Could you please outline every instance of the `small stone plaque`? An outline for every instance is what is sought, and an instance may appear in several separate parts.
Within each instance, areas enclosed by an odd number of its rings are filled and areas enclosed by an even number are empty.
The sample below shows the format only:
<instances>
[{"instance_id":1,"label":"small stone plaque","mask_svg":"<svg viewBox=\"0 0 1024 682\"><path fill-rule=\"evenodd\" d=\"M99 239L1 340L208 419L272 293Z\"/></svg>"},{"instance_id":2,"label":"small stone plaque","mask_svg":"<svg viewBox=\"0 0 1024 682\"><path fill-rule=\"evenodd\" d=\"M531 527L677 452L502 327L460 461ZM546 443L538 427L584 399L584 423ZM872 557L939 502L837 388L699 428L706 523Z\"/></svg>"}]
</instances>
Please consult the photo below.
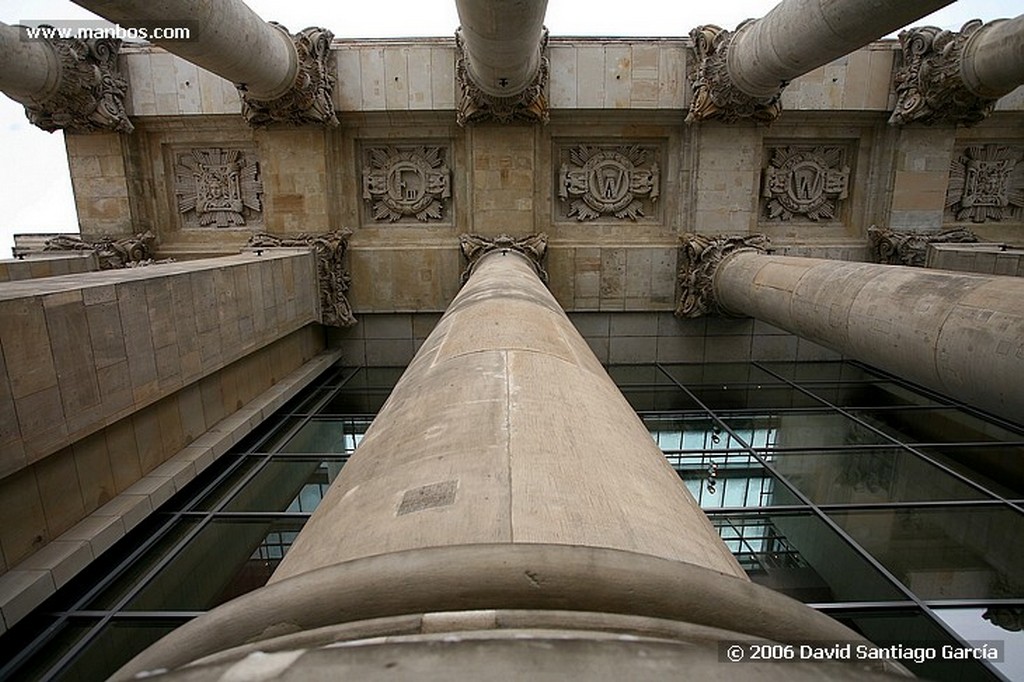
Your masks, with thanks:
<instances>
[{"instance_id":1,"label":"small stone plaque","mask_svg":"<svg viewBox=\"0 0 1024 682\"><path fill-rule=\"evenodd\" d=\"M451 505L455 502L458 480L449 480L406 490L396 515L398 516L423 510Z\"/></svg>"}]
</instances>

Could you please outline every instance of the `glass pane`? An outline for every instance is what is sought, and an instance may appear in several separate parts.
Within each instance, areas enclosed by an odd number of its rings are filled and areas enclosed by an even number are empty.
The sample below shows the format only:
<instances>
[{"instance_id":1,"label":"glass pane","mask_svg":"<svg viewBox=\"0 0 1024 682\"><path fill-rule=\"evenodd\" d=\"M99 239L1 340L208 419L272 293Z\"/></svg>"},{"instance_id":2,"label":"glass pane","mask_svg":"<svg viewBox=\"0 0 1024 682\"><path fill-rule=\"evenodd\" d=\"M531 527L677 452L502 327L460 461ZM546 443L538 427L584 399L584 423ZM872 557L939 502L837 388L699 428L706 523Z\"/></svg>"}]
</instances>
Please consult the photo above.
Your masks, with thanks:
<instances>
[{"instance_id":1,"label":"glass pane","mask_svg":"<svg viewBox=\"0 0 1024 682\"><path fill-rule=\"evenodd\" d=\"M673 385L669 386L644 388L635 386L622 388L621 391L634 411L640 412L661 411L675 411L700 409L699 404L692 400L686 392Z\"/></svg>"},{"instance_id":2,"label":"glass pane","mask_svg":"<svg viewBox=\"0 0 1024 682\"><path fill-rule=\"evenodd\" d=\"M709 517L730 549L753 581L805 602L821 603L857 601L902 600L904 596L825 523L819 517L806 513L790 513L735 515L720 515L711 513Z\"/></svg>"},{"instance_id":3,"label":"glass pane","mask_svg":"<svg viewBox=\"0 0 1024 682\"><path fill-rule=\"evenodd\" d=\"M264 461L267 455L251 455L239 458L238 463L220 482L188 509L202 511L216 509L241 481L245 478Z\"/></svg>"},{"instance_id":4,"label":"glass pane","mask_svg":"<svg viewBox=\"0 0 1024 682\"><path fill-rule=\"evenodd\" d=\"M689 386L695 397L711 410L730 410L776 408L784 409L789 408L825 407L820 401L790 386L777 384L735 384L726 386L708 385Z\"/></svg>"},{"instance_id":5,"label":"glass pane","mask_svg":"<svg viewBox=\"0 0 1024 682\"><path fill-rule=\"evenodd\" d=\"M784 382L750 363L703 363L693 364L662 365L663 369L677 381L689 388L698 385L762 384L780 383Z\"/></svg>"},{"instance_id":6,"label":"glass pane","mask_svg":"<svg viewBox=\"0 0 1024 682\"><path fill-rule=\"evenodd\" d=\"M1024 516L1008 508L1000 507L915 508L886 510L831 512L830 516L856 541L916 594L923 599L1001 598L1024 598L1024 573L1020 568L1024 559Z\"/></svg>"},{"instance_id":7,"label":"glass pane","mask_svg":"<svg viewBox=\"0 0 1024 682\"><path fill-rule=\"evenodd\" d=\"M991 606L975 608L933 608L934 614L949 626L967 642L978 642L991 641L1002 642L1003 661L991 663L1010 680L1024 680L1024 608Z\"/></svg>"},{"instance_id":8,"label":"glass pane","mask_svg":"<svg viewBox=\"0 0 1024 682\"><path fill-rule=\"evenodd\" d=\"M671 380L655 365L612 365L607 367L608 374L617 385L622 386L634 384L648 385L657 384L671 384Z\"/></svg>"},{"instance_id":9,"label":"glass pane","mask_svg":"<svg viewBox=\"0 0 1024 682\"><path fill-rule=\"evenodd\" d=\"M773 373L798 383L809 382L866 381L874 380L879 378L856 366L842 361L825 361L823 362L759 362L761 366Z\"/></svg>"},{"instance_id":10,"label":"glass pane","mask_svg":"<svg viewBox=\"0 0 1024 682\"><path fill-rule=\"evenodd\" d=\"M213 519L127 604L126 609L148 611L171 610L205 610L264 585L291 545L306 520L300 519Z\"/></svg>"},{"instance_id":11,"label":"glass pane","mask_svg":"<svg viewBox=\"0 0 1024 682\"><path fill-rule=\"evenodd\" d=\"M881 647L893 647L892 652L905 654L896 660L921 679L934 680L941 682L957 682L991 680L998 679L976 661L941 660L939 656L932 660L927 660L918 653L926 647L940 652L944 645L959 646L959 642L947 634L941 627L919 611L900 610L862 613L836 613L831 616ZM894 645L903 645L903 650L897 649Z\"/></svg>"},{"instance_id":12,"label":"glass pane","mask_svg":"<svg viewBox=\"0 0 1024 682\"><path fill-rule=\"evenodd\" d=\"M981 484L991 491L1006 498L1024 498L1024 467L1019 466L1024 459L1024 446L1013 446L998 444L975 445L956 445L915 446L915 449L960 473Z\"/></svg>"},{"instance_id":13,"label":"glass pane","mask_svg":"<svg viewBox=\"0 0 1024 682\"><path fill-rule=\"evenodd\" d=\"M56 678L62 682L89 682L106 679L137 654L182 624L183 620L160 620L132 622L111 621L79 656Z\"/></svg>"},{"instance_id":14,"label":"glass pane","mask_svg":"<svg viewBox=\"0 0 1024 682\"><path fill-rule=\"evenodd\" d=\"M308 421L279 451L295 453L346 453L355 449L372 420L353 418L319 418Z\"/></svg>"},{"instance_id":15,"label":"glass pane","mask_svg":"<svg viewBox=\"0 0 1024 682\"><path fill-rule=\"evenodd\" d=\"M836 412L818 412L801 411L797 412L779 412L764 414L722 414L724 421L746 438L749 433L754 447L768 449L813 448L852 445L887 445L891 443L890 439Z\"/></svg>"},{"instance_id":16,"label":"glass pane","mask_svg":"<svg viewBox=\"0 0 1024 682\"><path fill-rule=\"evenodd\" d=\"M16 668L8 668L16 655L25 653L35 639L40 636L54 624L55 618L29 616L30 624L23 619L0 637L0 649L3 653L0 659L0 679L9 680L33 680L41 678L65 655L98 623L98 619L78 620L71 622L65 620L38 651L30 655Z\"/></svg>"},{"instance_id":17,"label":"glass pane","mask_svg":"<svg viewBox=\"0 0 1024 682\"><path fill-rule=\"evenodd\" d=\"M183 538L198 525L198 521L190 520L183 520L178 522L150 548L138 558L101 593L89 602L87 609L106 610L115 608L119 602L133 590L139 581L159 563L174 552Z\"/></svg>"},{"instance_id":18,"label":"glass pane","mask_svg":"<svg viewBox=\"0 0 1024 682\"><path fill-rule=\"evenodd\" d=\"M891 410L852 410L853 414L883 431L909 443L980 442L996 441L1009 442L1024 440L1022 434L1011 431L958 410L951 409Z\"/></svg>"},{"instance_id":19,"label":"glass pane","mask_svg":"<svg viewBox=\"0 0 1024 682\"><path fill-rule=\"evenodd\" d=\"M816 504L875 503L905 501L987 499L985 495L916 455L901 449L864 449L824 452L774 452L767 456L773 468Z\"/></svg>"},{"instance_id":20,"label":"glass pane","mask_svg":"<svg viewBox=\"0 0 1024 682\"><path fill-rule=\"evenodd\" d=\"M684 481L690 493L702 508L710 509L726 507L751 507L800 504L799 500L780 482L766 470L756 458L745 452L728 453L670 454L665 456Z\"/></svg>"},{"instance_id":21,"label":"glass pane","mask_svg":"<svg viewBox=\"0 0 1024 682\"><path fill-rule=\"evenodd\" d=\"M347 460L342 458L328 459L315 459L295 458L275 459L269 461L251 481L230 500L224 511L263 512L293 511L298 512L313 512Z\"/></svg>"},{"instance_id":22,"label":"glass pane","mask_svg":"<svg viewBox=\"0 0 1024 682\"><path fill-rule=\"evenodd\" d=\"M669 415L646 415L642 418L662 451L694 450L732 450L744 448L745 444L734 438L706 413L701 413Z\"/></svg>"},{"instance_id":23,"label":"glass pane","mask_svg":"<svg viewBox=\"0 0 1024 682\"><path fill-rule=\"evenodd\" d=\"M817 383L806 385L805 388L828 402L839 407L877 407L900 406L940 406L945 404L893 382L855 382L851 383L819 384Z\"/></svg>"}]
</instances>

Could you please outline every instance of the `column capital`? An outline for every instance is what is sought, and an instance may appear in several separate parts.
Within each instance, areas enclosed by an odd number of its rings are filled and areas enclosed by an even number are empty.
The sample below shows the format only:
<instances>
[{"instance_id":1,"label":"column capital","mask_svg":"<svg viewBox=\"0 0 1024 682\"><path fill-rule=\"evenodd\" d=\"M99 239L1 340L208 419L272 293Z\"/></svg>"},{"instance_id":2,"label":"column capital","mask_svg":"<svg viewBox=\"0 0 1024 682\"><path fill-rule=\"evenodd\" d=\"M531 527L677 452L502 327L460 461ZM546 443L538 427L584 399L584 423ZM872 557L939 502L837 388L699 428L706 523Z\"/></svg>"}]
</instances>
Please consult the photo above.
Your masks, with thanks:
<instances>
[{"instance_id":1,"label":"column capital","mask_svg":"<svg viewBox=\"0 0 1024 682\"><path fill-rule=\"evenodd\" d=\"M495 251L513 251L525 257L532 263L537 274L544 283L548 283L548 276L544 268L547 251L548 238L546 233L539 233L520 238L516 238L509 235L501 235L490 237L474 234L460 234L460 249L468 264L461 276L461 284L466 284L478 261L485 255Z\"/></svg>"},{"instance_id":2,"label":"column capital","mask_svg":"<svg viewBox=\"0 0 1024 682\"><path fill-rule=\"evenodd\" d=\"M78 236L60 235L44 241L43 251L90 251L95 252L100 270L107 270L141 266L151 264L153 260L156 237L149 231L126 237L113 237L105 236L93 241L88 241Z\"/></svg>"},{"instance_id":3,"label":"column capital","mask_svg":"<svg viewBox=\"0 0 1024 682\"><path fill-rule=\"evenodd\" d=\"M357 323L346 295L352 281L349 271L345 268L344 259L352 232L348 228L322 234L301 234L293 236L280 236L261 232L252 235L246 245L251 249L287 247L294 248L313 248L317 261L317 275L321 304L320 323L326 326L341 327L350 327Z\"/></svg>"},{"instance_id":4,"label":"column capital","mask_svg":"<svg viewBox=\"0 0 1024 682\"><path fill-rule=\"evenodd\" d=\"M540 55L538 70L530 82L521 92L505 97L490 95L473 82L469 69L469 57L461 30L456 30L456 79L461 94L457 112L457 122L460 126L481 121L493 121L501 123L520 121L547 123L549 119L548 101L545 93L549 77L549 60L547 56L548 30L544 27L538 48Z\"/></svg>"},{"instance_id":5,"label":"column capital","mask_svg":"<svg viewBox=\"0 0 1024 682\"><path fill-rule=\"evenodd\" d=\"M899 32L902 60L894 75L894 86L898 100L888 123L903 126L914 121L929 124L945 122L968 126L978 123L991 113L998 98L983 97L973 92L963 78L962 65L968 53L967 45L983 25L979 19L965 23L958 33L930 26L912 28Z\"/></svg>"},{"instance_id":6,"label":"column capital","mask_svg":"<svg viewBox=\"0 0 1024 682\"><path fill-rule=\"evenodd\" d=\"M770 97L755 97L739 89L732 79L729 68L729 50L735 38L742 29L756 21L751 19L740 24L734 33L714 25L701 25L691 30L689 34L692 44L693 58L690 62L690 79L693 93L686 122L691 123L711 119L733 122L744 118L763 123L774 121L781 113L781 89Z\"/></svg>"},{"instance_id":7,"label":"column capital","mask_svg":"<svg viewBox=\"0 0 1024 682\"><path fill-rule=\"evenodd\" d=\"M76 133L107 131L130 133L135 129L123 107L127 89L127 81L121 76L117 59L121 41L117 39L52 38L45 40L52 49L59 65L57 90L43 100L33 100L25 106L27 118L36 126L49 132L60 129Z\"/></svg>"},{"instance_id":8,"label":"column capital","mask_svg":"<svg viewBox=\"0 0 1024 682\"><path fill-rule=\"evenodd\" d=\"M288 36L294 45L297 58L297 71L294 83L286 93L272 100L260 100L249 95L243 88L239 88L242 99L242 113L248 123L255 128L261 128L280 123L297 126L311 124L334 127L339 124L334 108L332 96L336 78L332 68L330 46L334 36L331 31L317 27L309 27L292 35L285 27L275 22L267 22Z\"/></svg>"},{"instance_id":9,"label":"column capital","mask_svg":"<svg viewBox=\"0 0 1024 682\"><path fill-rule=\"evenodd\" d=\"M958 228L937 233L909 232L899 232L873 225L868 228L869 248L875 262L885 264L924 267L926 263L927 249L928 245L934 243L974 243L979 241L978 237L967 228Z\"/></svg>"},{"instance_id":10,"label":"column capital","mask_svg":"<svg viewBox=\"0 0 1024 682\"><path fill-rule=\"evenodd\" d=\"M680 292L675 314L679 318L697 318L708 314L729 315L719 304L714 293L714 276L718 267L727 256L740 251L768 252L770 241L768 237L760 234L748 235L708 235L689 233L679 237L682 244L679 259L678 279Z\"/></svg>"}]
</instances>

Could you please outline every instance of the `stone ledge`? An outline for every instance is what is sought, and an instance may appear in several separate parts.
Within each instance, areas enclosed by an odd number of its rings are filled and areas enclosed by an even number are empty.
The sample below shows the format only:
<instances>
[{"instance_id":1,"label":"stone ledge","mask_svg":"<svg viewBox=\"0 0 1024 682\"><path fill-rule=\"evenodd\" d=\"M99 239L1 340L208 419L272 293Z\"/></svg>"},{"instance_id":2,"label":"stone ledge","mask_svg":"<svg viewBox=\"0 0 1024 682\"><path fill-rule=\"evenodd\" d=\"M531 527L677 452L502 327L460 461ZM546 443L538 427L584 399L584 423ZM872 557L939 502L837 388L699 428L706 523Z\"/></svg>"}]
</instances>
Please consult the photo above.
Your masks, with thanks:
<instances>
[{"instance_id":1,"label":"stone ledge","mask_svg":"<svg viewBox=\"0 0 1024 682\"><path fill-rule=\"evenodd\" d=\"M171 458L31 556L0 576L0 635L22 619L147 517L265 419L271 415L341 357L341 350L328 350L321 353L234 413L219 422Z\"/></svg>"}]
</instances>

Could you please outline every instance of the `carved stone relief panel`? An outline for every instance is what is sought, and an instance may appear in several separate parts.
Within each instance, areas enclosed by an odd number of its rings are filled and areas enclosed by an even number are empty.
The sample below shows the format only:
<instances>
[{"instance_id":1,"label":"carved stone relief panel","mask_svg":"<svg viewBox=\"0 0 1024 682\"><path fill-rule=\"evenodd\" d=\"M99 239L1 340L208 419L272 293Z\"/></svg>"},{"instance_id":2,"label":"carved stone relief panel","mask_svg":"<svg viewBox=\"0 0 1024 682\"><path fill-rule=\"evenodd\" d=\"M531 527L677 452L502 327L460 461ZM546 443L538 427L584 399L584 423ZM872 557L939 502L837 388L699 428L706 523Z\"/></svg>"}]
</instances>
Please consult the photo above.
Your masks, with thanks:
<instances>
[{"instance_id":1,"label":"carved stone relief panel","mask_svg":"<svg viewBox=\"0 0 1024 682\"><path fill-rule=\"evenodd\" d=\"M212 228L253 227L262 225L262 205L263 186L260 176L260 168L253 149L207 147L173 151L173 179L178 211L186 228Z\"/></svg>"},{"instance_id":2,"label":"carved stone relief panel","mask_svg":"<svg viewBox=\"0 0 1024 682\"><path fill-rule=\"evenodd\" d=\"M952 160L946 198L947 217L955 221L985 222L989 220L1002 221L1024 221L1024 145L985 144L965 146Z\"/></svg>"},{"instance_id":3,"label":"carved stone relief panel","mask_svg":"<svg viewBox=\"0 0 1024 682\"><path fill-rule=\"evenodd\" d=\"M763 172L762 193L762 220L775 221L833 221L839 219L843 201L847 198L850 169L846 162L850 152L845 145L825 144L792 144L767 147L765 155L769 162Z\"/></svg>"},{"instance_id":4,"label":"carved stone relief panel","mask_svg":"<svg viewBox=\"0 0 1024 682\"><path fill-rule=\"evenodd\" d=\"M451 169L449 163L451 152L449 145L417 145L367 144L362 148L361 163L362 191L365 224L396 223L435 223L450 224L452 220Z\"/></svg>"},{"instance_id":5,"label":"carved stone relief panel","mask_svg":"<svg viewBox=\"0 0 1024 682\"><path fill-rule=\"evenodd\" d=\"M618 145L592 144L568 144L557 149L558 169L556 173L556 219L584 222L593 221L637 221L654 222L660 218L658 202L661 188L661 146L650 144Z\"/></svg>"}]
</instances>

